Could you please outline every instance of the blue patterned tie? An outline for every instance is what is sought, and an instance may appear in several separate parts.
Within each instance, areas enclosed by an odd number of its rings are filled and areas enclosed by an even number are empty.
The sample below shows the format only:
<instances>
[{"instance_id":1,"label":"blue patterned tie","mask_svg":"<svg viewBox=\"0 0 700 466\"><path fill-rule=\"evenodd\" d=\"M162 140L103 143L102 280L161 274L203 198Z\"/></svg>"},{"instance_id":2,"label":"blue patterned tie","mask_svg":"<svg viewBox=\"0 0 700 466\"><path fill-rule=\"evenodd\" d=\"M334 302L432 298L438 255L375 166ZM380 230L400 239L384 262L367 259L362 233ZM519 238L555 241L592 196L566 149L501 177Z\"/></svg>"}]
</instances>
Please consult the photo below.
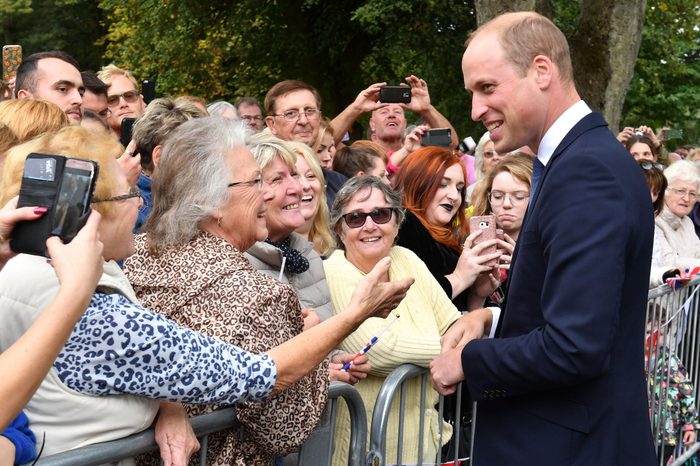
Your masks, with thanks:
<instances>
[{"instance_id":1,"label":"blue patterned tie","mask_svg":"<svg viewBox=\"0 0 700 466\"><path fill-rule=\"evenodd\" d=\"M538 186L540 179L545 167L539 159L536 156L533 162L533 173L531 182L530 203L534 196L536 190Z\"/></svg>"}]
</instances>

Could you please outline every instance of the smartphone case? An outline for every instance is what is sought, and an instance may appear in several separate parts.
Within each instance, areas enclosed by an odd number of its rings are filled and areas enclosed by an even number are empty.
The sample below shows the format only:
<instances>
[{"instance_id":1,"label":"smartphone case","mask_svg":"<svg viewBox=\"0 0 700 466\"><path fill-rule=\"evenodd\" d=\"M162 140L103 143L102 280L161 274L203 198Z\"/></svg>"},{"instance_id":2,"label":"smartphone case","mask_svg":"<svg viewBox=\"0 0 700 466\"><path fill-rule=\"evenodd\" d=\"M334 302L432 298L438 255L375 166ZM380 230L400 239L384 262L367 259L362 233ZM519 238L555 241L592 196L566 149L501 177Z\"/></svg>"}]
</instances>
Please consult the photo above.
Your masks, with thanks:
<instances>
[{"instance_id":1,"label":"smartphone case","mask_svg":"<svg viewBox=\"0 0 700 466\"><path fill-rule=\"evenodd\" d=\"M496 238L496 220L494 215L487 215L483 216L474 216L469 219L470 232L472 233L481 228L482 232L475 240L473 244L478 244L487 240ZM482 255L485 255L493 253L497 251L497 245L494 245L482 251ZM489 266L494 266L498 265L498 258L485 264ZM488 222L488 228L482 228L482 222Z\"/></svg>"},{"instance_id":2,"label":"smartphone case","mask_svg":"<svg viewBox=\"0 0 700 466\"><path fill-rule=\"evenodd\" d=\"M11 235L10 246L14 252L48 257L46 246L46 240L50 237L57 203L67 157L57 155L30 153L26 160L40 160L53 159L55 163L55 170L52 180L44 179L34 179L23 176L19 194L18 207L33 206L48 206L48 212L38 219L33 221L18 222L15 226ZM98 173L98 163L93 161L88 161L94 165L94 172L90 195L91 200ZM84 226L91 212L90 207L85 214L79 218L78 230ZM64 243L70 242L74 237L59 236Z\"/></svg>"},{"instance_id":3,"label":"smartphone case","mask_svg":"<svg viewBox=\"0 0 700 466\"><path fill-rule=\"evenodd\" d=\"M3 80L8 81L15 77L18 69L22 62L22 50L21 46L15 45L11 45L7 46L3 46Z\"/></svg>"}]
</instances>

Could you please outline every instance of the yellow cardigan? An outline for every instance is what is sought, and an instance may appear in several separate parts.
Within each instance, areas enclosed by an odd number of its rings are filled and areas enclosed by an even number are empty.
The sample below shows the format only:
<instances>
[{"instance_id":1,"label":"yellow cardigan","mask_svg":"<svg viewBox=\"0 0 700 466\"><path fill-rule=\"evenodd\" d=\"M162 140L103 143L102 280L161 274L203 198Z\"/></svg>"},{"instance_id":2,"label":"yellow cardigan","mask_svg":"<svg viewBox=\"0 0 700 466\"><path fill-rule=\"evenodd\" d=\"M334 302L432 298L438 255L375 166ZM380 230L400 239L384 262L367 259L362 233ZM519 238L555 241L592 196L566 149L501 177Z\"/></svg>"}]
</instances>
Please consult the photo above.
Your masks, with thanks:
<instances>
[{"instance_id":1,"label":"yellow cardigan","mask_svg":"<svg viewBox=\"0 0 700 466\"><path fill-rule=\"evenodd\" d=\"M389 252L392 262L389 272L390 281L412 276L416 281L397 309L400 317L379 340L368 354L372 369L368 378L355 386L365 402L368 418L368 432L376 397L385 377L401 364L409 363L428 368L431 360L440 353L440 337L461 315L422 261L412 251L395 245ZM353 292L364 274L346 259L343 250L337 250L323 263L335 313L341 312L347 307ZM403 464L417 464L420 397L420 378L408 381L404 429ZM425 407L426 422L423 442L424 462L433 461L438 448L438 413L434 406L438 400L438 394L428 386ZM348 353L354 354L383 329L392 317L386 319L370 318L341 344L341 349ZM346 412L340 412L337 418L334 460L334 465L347 464L347 445L349 441L349 419ZM397 395L392 405L387 436L386 464L396 463L399 404ZM451 427L443 422L443 445L451 438Z\"/></svg>"}]
</instances>

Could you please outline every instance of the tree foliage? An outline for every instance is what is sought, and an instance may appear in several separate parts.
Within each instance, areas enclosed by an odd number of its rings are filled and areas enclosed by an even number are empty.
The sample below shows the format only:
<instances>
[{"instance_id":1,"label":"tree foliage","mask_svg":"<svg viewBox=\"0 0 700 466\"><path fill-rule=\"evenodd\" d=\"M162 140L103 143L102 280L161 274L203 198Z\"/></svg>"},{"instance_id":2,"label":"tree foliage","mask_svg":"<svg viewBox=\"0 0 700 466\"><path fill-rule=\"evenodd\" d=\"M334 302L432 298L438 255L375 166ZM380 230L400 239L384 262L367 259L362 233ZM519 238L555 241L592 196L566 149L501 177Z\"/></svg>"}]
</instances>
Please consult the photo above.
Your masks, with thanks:
<instances>
[{"instance_id":1,"label":"tree foliage","mask_svg":"<svg viewBox=\"0 0 700 466\"><path fill-rule=\"evenodd\" d=\"M625 126L638 126L644 124L658 128L665 126L684 129L684 140L675 142L697 142L700 137L700 129L696 126L700 113L700 20L700 5L694 0L648 0L642 43L629 93L625 102L623 122Z\"/></svg>"},{"instance_id":2,"label":"tree foliage","mask_svg":"<svg viewBox=\"0 0 700 466\"><path fill-rule=\"evenodd\" d=\"M88 0L0 0L0 34L4 44L22 44L24 56L40 51L53 50L64 50L77 59L84 69L98 69L101 65L104 51L98 42L106 32L102 12L98 5Z\"/></svg>"},{"instance_id":3,"label":"tree foliage","mask_svg":"<svg viewBox=\"0 0 700 466\"><path fill-rule=\"evenodd\" d=\"M384 81L396 84L412 73L428 80L434 104L460 128L465 130L469 122L459 63L465 38L475 23L472 3L467 1L434 0L421 2L406 0L387 2L380 0L333 2L318 0L261 1L257 0L227 1L172 1L102 0L100 5L107 13L110 26L106 41L108 59L135 72L140 78L157 77L159 90L164 94L194 94L210 99L233 99L246 94L261 98L270 86L282 79L303 79L318 88L324 98L323 110L328 115L334 115L352 101L359 92L373 82Z\"/></svg>"}]
</instances>

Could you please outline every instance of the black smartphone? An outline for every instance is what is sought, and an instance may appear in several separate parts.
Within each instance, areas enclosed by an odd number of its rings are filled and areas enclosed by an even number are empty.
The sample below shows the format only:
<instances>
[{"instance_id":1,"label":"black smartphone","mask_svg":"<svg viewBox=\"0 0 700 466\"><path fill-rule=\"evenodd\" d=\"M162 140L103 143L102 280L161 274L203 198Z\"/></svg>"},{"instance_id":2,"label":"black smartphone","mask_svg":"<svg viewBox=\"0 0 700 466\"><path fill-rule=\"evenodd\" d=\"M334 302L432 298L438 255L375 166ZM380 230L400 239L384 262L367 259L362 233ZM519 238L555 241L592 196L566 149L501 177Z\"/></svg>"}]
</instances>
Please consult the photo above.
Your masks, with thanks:
<instances>
[{"instance_id":1,"label":"black smartphone","mask_svg":"<svg viewBox=\"0 0 700 466\"><path fill-rule=\"evenodd\" d=\"M120 143L126 148L132 139L133 131L133 127L135 123L136 119L134 118L123 118L121 123L120 132Z\"/></svg>"},{"instance_id":2,"label":"black smartphone","mask_svg":"<svg viewBox=\"0 0 700 466\"><path fill-rule=\"evenodd\" d=\"M439 128L437 129L431 129L427 130L422 134L421 139L421 144L424 146L435 146L440 147L449 148L452 142L451 128Z\"/></svg>"},{"instance_id":3,"label":"black smartphone","mask_svg":"<svg viewBox=\"0 0 700 466\"><path fill-rule=\"evenodd\" d=\"M156 83L155 79L146 79L142 81L141 94L143 97L145 104L147 105L156 98Z\"/></svg>"},{"instance_id":4,"label":"black smartphone","mask_svg":"<svg viewBox=\"0 0 700 466\"><path fill-rule=\"evenodd\" d=\"M379 95L379 101L382 103L411 103L411 88L407 86L385 86L380 88Z\"/></svg>"},{"instance_id":5,"label":"black smartphone","mask_svg":"<svg viewBox=\"0 0 700 466\"><path fill-rule=\"evenodd\" d=\"M99 170L97 162L47 154L32 153L26 158L18 203L18 207L31 206L47 206L49 211L36 221L20 222L15 226L10 243L12 250L18 253L26 253L47 256L45 242L51 236L59 236L64 243L70 242L84 225L91 210L92 198Z\"/></svg>"}]
</instances>

